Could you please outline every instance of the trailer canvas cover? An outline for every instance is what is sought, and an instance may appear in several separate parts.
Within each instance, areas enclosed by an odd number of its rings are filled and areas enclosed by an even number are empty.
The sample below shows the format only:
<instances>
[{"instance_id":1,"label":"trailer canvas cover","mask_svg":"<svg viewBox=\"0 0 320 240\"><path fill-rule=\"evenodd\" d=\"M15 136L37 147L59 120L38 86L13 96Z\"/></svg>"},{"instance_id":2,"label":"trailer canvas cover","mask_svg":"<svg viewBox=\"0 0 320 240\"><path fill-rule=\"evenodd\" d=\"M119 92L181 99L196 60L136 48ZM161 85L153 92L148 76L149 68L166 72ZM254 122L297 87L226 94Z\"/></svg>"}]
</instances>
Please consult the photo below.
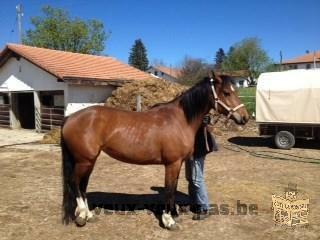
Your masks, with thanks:
<instances>
[{"instance_id":1,"label":"trailer canvas cover","mask_svg":"<svg viewBox=\"0 0 320 240\"><path fill-rule=\"evenodd\" d=\"M282 72L273 72L261 74L258 80L256 95L256 121L262 123L264 122L269 123L295 123L320 124L320 69L313 70L293 70Z\"/></svg>"}]
</instances>

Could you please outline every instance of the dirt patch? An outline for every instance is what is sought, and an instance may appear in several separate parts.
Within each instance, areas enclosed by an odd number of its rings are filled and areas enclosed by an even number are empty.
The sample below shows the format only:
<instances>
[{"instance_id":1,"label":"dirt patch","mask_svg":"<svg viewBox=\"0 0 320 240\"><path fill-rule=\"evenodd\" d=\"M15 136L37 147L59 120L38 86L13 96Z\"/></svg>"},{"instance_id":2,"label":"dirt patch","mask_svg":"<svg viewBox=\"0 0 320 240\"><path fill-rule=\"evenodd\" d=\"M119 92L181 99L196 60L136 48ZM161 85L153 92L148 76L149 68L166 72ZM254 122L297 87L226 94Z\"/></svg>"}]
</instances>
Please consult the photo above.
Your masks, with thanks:
<instances>
[{"instance_id":1,"label":"dirt patch","mask_svg":"<svg viewBox=\"0 0 320 240\"><path fill-rule=\"evenodd\" d=\"M257 136L255 124L251 123L244 130L235 132L220 130L221 134L216 136L220 150L207 156L205 169L206 179L210 199L212 204L228 204L235 215L212 215L207 220L200 222L192 221L190 212L181 215L181 229L173 232L162 229L157 218L147 207L142 207L133 211L123 211L120 206L109 207L111 203L120 202L128 203L137 201L144 204L160 201L163 197L164 170L162 166L143 166L131 165L119 162L103 154L99 157L90 181L88 190L91 204L96 201L104 206L98 217L98 222L89 224L82 228L78 228L72 225L66 227L61 224L61 162L60 153L58 148L46 151L36 149L0 148L0 158L1 162L0 175L0 239L147 239L320 239L320 197L319 164L304 163L288 160L271 159L254 157L249 151L253 152L267 151L273 153L279 152L307 158L320 158L319 143L311 141L298 142L298 146L288 151L281 151L273 148L269 140ZM297 228L293 229L275 226L273 220L273 212L271 208L271 194L283 195L288 183L298 184L298 197L309 197L310 201L309 227L305 228ZM237 201L248 206L252 204L257 204L257 215L237 215ZM178 199L184 200L187 193L187 182L182 168L178 189ZM248 151L229 149L231 143Z\"/></svg>"}]
</instances>

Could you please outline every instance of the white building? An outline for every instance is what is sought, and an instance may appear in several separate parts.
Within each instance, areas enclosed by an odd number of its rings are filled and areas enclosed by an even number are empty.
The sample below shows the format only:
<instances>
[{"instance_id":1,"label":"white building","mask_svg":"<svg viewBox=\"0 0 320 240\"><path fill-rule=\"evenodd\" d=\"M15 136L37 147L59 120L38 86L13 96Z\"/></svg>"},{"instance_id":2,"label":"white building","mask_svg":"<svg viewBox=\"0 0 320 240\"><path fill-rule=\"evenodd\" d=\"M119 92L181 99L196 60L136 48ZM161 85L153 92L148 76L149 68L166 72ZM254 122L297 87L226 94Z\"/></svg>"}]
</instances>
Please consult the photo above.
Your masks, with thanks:
<instances>
[{"instance_id":1,"label":"white building","mask_svg":"<svg viewBox=\"0 0 320 240\"><path fill-rule=\"evenodd\" d=\"M282 70L301 69L307 69L320 68L320 51L316 51L318 52L314 52L303 55L292 59L286 60L282 62Z\"/></svg>"},{"instance_id":2,"label":"white building","mask_svg":"<svg viewBox=\"0 0 320 240\"><path fill-rule=\"evenodd\" d=\"M225 75L230 77L231 78L234 85L239 88L247 88L249 85L249 75L248 71L244 70L238 70L234 71L218 71L217 73L221 75Z\"/></svg>"},{"instance_id":3,"label":"white building","mask_svg":"<svg viewBox=\"0 0 320 240\"><path fill-rule=\"evenodd\" d=\"M94 104L103 104L108 96L110 96L113 90L127 82L146 79L150 79L150 75L110 57L97 56L59 51L14 44L8 44L0 54L0 126L14 128L20 128L35 129L38 131L48 130L55 126L59 126L65 115L68 115L78 110Z\"/></svg>"},{"instance_id":4,"label":"white building","mask_svg":"<svg viewBox=\"0 0 320 240\"><path fill-rule=\"evenodd\" d=\"M162 66L156 65L158 66L150 66L147 71L150 74L155 77L161 78L172 82L177 82L178 79L181 71L180 69L168 67Z\"/></svg>"}]
</instances>

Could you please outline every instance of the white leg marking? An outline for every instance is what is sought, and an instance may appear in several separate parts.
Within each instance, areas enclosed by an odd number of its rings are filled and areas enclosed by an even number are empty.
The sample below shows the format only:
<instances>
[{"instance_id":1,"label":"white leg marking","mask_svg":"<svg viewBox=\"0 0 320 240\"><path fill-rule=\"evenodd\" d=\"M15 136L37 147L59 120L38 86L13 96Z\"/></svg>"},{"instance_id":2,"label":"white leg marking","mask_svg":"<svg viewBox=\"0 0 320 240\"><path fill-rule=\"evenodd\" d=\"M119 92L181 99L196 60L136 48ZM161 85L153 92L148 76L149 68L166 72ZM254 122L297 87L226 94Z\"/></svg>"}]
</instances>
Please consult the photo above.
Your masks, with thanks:
<instances>
[{"instance_id":1,"label":"white leg marking","mask_svg":"<svg viewBox=\"0 0 320 240\"><path fill-rule=\"evenodd\" d=\"M176 224L174 220L171 215L172 214L163 213L162 216L162 222L166 228L170 228L169 229Z\"/></svg>"},{"instance_id":2,"label":"white leg marking","mask_svg":"<svg viewBox=\"0 0 320 240\"><path fill-rule=\"evenodd\" d=\"M86 219L86 206L84 201L83 201L82 197L78 197L76 198L77 206L75 214L84 219Z\"/></svg>"},{"instance_id":3,"label":"white leg marking","mask_svg":"<svg viewBox=\"0 0 320 240\"><path fill-rule=\"evenodd\" d=\"M95 215L89 210L87 198L85 198L85 202L86 210L87 219L89 219L93 217Z\"/></svg>"}]
</instances>

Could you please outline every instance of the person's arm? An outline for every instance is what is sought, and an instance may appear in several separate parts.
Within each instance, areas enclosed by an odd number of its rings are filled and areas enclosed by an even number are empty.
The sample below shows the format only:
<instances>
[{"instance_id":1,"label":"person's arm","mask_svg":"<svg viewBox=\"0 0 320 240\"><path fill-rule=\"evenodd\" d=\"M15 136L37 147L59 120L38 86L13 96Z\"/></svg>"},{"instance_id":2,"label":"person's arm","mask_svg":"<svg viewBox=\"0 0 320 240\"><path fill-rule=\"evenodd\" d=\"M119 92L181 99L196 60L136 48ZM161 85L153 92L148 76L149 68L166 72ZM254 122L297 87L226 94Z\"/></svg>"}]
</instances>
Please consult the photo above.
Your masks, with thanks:
<instances>
[{"instance_id":1,"label":"person's arm","mask_svg":"<svg viewBox=\"0 0 320 240\"><path fill-rule=\"evenodd\" d=\"M211 134L211 132L206 129L208 138L208 145L211 153L211 151L218 151L218 147L217 143L213 134Z\"/></svg>"},{"instance_id":2,"label":"person's arm","mask_svg":"<svg viewBox=\"0 0 320 240\"><path fill-rule=\"evenodd\" d=\"M211 122L211 117L210 115L206 115L203 119L203 124L205 125L206 133L207 145L209 149L206 149L209 151L207 152L218 151L218 147L215 139L213 135L208 129L208 126Z\"/></svg>"}]
</instances>

